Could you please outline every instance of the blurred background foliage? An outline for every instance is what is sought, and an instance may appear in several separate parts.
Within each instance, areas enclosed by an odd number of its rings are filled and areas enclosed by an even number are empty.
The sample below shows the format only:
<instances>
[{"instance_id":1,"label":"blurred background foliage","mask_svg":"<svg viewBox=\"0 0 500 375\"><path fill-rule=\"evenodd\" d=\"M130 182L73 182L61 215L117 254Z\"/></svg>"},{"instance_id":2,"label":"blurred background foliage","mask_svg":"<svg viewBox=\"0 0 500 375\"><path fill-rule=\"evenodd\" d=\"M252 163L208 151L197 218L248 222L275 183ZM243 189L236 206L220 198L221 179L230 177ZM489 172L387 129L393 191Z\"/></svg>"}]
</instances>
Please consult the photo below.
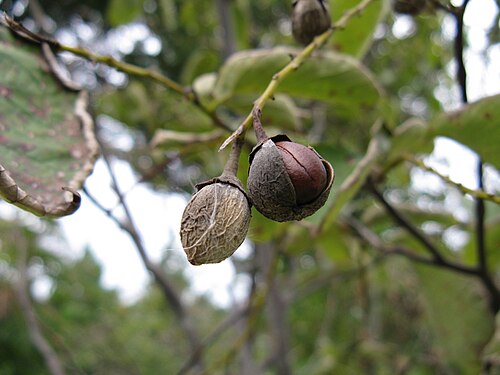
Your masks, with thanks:
<instances>
[{"instance_id":1,"label":"blurred background foliage","mask_svg":"<svg viewBox=\"0 0 500 375\"><path fill-rule=\"evenodd\" d=\"M388 1L378 0L343 30L339 30L325 48L331 55L316 55L288 80L264 112L263 122L269 134L285 132L294 140L313 145L336 169L336 182L328 205L303 223L276 224L254 211L248 244L250 255L232 259L238 276L248 280L248 296L229 307L220 307L206 296L196 297L190 291L190 281L182 271L182 252L165 251L160 265L183 307L180 318L153 281L143 296L132 303L123 303L115 291L102 288L100 266L89 250L76 260L63 255L72 238L64 239L55 223L3 217L0 222L0 371L1 375L50 373L33 343L18 300L20 247L25 246L30 289L41 330L69 374L173 374L178 373L241 374L500 374L500 329L494 327L500 299L500 208L486 201L485 242L487 269L478 270L477 229L473 200L445 183L436 184L432 176L402 159L405 153L425 156L429 164L437 159L432 154L435 137L444 134L474 147L474 151L486 158L485 187L492 194L500 194L497 157L489 160L491 140L499 141L500 98L494 95L489 105L443 118L441 112L460 107L455 73L453 16L432 6L417 17L394 14ZM83 0L3 0L0 7L32 29L62 41L160 72L187 87L192 87L207 110L152 81L125 75L107 66L87 61L65 53L60 56L77 81L91 91L97 126L106 153L131 165L139 180L154 192L192 194L194 183L220 174L228 153L216 151L229 132L214 125L210 113L215 113L234 130L277 70L287 62L287 53L299 51L290 34L290 1L284 0ZM450 262L466 266L467 270L447 268L431 257L429 264L419 264L408 257L387 255L368 240L374 236L390 247L405 247L421 258L429 254L424 243L395 222L371 189L370 183ZM209 141L169 141L156 148L149 147L158 129L207 136ZM489 38L481 48L484 56L499 44L498 1L495 19L484 32ZM331 0L332 18L337 19L357 0ZM250 144L242 154L240 176L246 180ZM51 289L41 297L35 292L40 280L50 281ZM353 221L369 232L368 239L352 228ZM486 132L472 123L497 123ZM183 326L188 320L196 339ZM445 128L453 120L457 128Z\"/></svg>"}]
</instances>

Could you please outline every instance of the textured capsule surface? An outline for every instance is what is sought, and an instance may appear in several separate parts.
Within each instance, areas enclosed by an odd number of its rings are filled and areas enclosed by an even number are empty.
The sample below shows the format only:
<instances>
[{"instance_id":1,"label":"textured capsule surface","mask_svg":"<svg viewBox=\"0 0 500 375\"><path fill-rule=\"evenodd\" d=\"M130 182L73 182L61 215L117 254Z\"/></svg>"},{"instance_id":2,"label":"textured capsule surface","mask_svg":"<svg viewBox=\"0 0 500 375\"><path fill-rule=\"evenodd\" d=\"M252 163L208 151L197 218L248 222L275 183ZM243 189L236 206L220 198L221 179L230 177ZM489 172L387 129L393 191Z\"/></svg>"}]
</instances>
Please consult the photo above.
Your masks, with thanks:
<instances>
[{"instance_id":1,"label":"textured capsule surface","mask_svg":"<svg viewBox=\"0 0 500 375\"><path fill-rule=\"evenodd\" d=\"M283 157L284 153L278 145L282 142L291 141L288 137L281 135L269 139L256 147L251 155L249 174L247 182L248 194L253 204L260 213L272 220L280 222L286 221L299 220L311 215L324 205L329 195L334 178L334 171L332 166L313 150L309 149L322 166L317 172L321 175L318 179L319 185L316 180L308 177L308 173L316 173L312 171L298 173L301 177L293 176L288 169L296 168L303 169L304 165L296 161L286 161ZM297 189L298 182L305 183ZM314 187L308 192L311 183ZM322 183L323 176L327 182Z\"/></svg>"},{"instance_id":2,"label":"textured capsule surface","mask_svg":"<svg viewBox=\"0 0 500 375\"><path fill-rule=\"evenodd\" d=\"M180 234L183 247L190 263L196 265L211 263L218 263L232 255L245 239L248 229L251 216L250 204L244 193L236 186L222 182L215 182L204 186L193 196L185 209L182 217Z\"/></svg>"}]
</instances>

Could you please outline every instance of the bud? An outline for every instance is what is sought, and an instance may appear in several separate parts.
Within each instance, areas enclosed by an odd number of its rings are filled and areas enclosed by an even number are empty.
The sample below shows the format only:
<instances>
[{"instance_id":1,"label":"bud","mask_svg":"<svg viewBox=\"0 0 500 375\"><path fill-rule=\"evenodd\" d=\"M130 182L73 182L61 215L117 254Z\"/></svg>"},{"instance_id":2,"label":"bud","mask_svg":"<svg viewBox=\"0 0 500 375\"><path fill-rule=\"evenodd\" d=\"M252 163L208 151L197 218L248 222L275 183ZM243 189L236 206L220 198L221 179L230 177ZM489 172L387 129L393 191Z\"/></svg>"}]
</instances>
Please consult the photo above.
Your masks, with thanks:
<instances>
[{"instance_id":1,"label":"bud","mask_svg":"<svg viewBox=\"0 0 500 375\"><path fill-rule=\"evenodd\" d=\"M292 34L297 42L306 45L310 43L316 36L321 34L329 29L331 25L331 18L326 4L324 0L295 0L292 4L293 8L292 15Z\"/></svg>"},{"instance_id":2,"label":"bud","mask_svg":"<svg viewBox=\"0 0 500 375\"><path fill-rule=\"evenodd\" d=\"M329 195L334 178L334 170L330 163L322 158L314 149L292 142L286 135L279 135L263 141L255 147L250 156L250 166L247 184L249 197L257 210L270 219L280 222L286 221L299 220L311 215L324 205Z\"/></svg>"},{"instance_id":3,"label":"bud","mask_svg":"<svg viewBox=\"0 0 500 375\"><path fill-rule=\"evenodd\" d=\"M230 157L223 174L219 177L196 185L198 191L191 199L185 209L182 217L180 233L181 241L189 262L194 265L220 262L232 255L244 240L248 231L251 215L251 204L240 182L236 176L239 155L241 150L241 143L235 141Z\"/></svg>"},{"instance_id":4,"label":"bud","mask_svg":"<svg viewBox=\"0 0 500 375\"><path fill-rule=\"evenodd\" d=\"M424 9L426 5L426 0L392 0L392 7L394 12L402 14L417 15L421 13Z\"/></svg>"}]
</instances>

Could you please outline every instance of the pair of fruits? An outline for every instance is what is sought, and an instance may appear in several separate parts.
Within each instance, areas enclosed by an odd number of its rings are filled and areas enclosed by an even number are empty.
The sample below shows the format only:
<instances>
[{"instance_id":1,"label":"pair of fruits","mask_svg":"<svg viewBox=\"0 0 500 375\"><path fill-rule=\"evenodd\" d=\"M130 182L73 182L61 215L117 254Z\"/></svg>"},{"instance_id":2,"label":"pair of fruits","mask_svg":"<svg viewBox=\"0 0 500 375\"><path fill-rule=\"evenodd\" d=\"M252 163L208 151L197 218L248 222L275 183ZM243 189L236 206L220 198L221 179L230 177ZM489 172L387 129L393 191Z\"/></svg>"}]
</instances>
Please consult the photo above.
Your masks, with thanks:
<instances>
[{"instance_id":1,"label":"pair of fruits","mask_svg":"<svg viewBox=\"0 0 500 375\"><path fill-rule=\"evenodd\" d=\"M250 165L247 183L248 193L244 189L236 174L243 140L237 139L233 145L229 159L221 176L197 185L198 192L192 197L183 214L180 233L182 244L190 263L197 265L209 263L217 263L232 255L245 239L249 227L252 205L267 218L278 222L300 220L312 214L325 204L335 177L333 167L312 148L293 142L284 134L269 138L263 130L259 112L254 114L254 127L258 143L250 155ZM299 43L308 44L318 35L326 31L331 25L330 16L323 0L295 0L293 4L292 27L293 35Z\"/></svg>"},{"instance_id":2,"label":"pair of fruits","mask_svg":"<svg viewBox=\"0 0 500 375\"><path fill-rule=\"evenodd\" d=\"M266 218L279 222L300 220L312 214L325 204L334 181L334 170L330 163L324 159L312 148L293 142L286 135L278 135L270 138L266 136L260 123L260 118L255 118L254 123L259 144L251 151L249 173L247 181L248 194L236 176L242 143L240 139L233 144L230 157L221 176L197 185L198 192L193 196L184 211L181 224L181 241L190 263L194 265L219 262L232 255L245 239L249 227L252 203Z\"/></svg>"}]
</instances>

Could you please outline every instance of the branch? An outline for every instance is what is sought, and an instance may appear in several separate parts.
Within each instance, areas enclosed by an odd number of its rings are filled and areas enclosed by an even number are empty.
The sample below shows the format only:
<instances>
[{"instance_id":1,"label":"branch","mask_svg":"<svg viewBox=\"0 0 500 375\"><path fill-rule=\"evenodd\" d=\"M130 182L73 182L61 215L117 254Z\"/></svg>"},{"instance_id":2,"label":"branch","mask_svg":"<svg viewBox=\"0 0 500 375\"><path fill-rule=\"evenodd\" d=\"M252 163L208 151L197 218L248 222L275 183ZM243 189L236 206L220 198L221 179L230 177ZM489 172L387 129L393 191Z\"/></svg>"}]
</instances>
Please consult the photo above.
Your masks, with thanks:
<instances>
[{"instance_id":1,"label":"branch","mask_svg":"<svg viewBox=\"0 0 500 375\"><path fill-rule=\"evenodd\" d=\"M449 177L442 174L433 168L427 165L422 161L417 159L411 155L407 155L403 158L407 161L423 169L428 172L432 173L439 177L447 183L454 186L458 189L464 194L467 194L479 199L483 200L487 200L500 205L500 196L492 194L486 192L482 186L480 186L481 190L476 190L470 189L466 187L460 183L454 181Z\"/></svg>"},{"instance_id":2,"label":"branch","mask_svg":"<svg viewBox=\"0 0 500 375\"><path fill-rule=\"evenodd\" d=\"M367 185L372 193L375 197L383 206L386 210L393 218L396 222L420 242L431 255L436 263L442 264L446 263L444 259L437 248L433 245L423 233L411 223L397 210L388 202L380 191L376 187L374 182L369 178Z\"/></svg>"},{"instance_id":3,"label":"branch","mask_svg":"<svg viewBox=\"0 0 500 375\"><path fill-rule=\"evenodd\" d=\"M289 326L287 316L288 305L286 300L283 295L283 291L288 289L278 282L281 281L276 277L269 279L268 290L268 301L266 304L267 325L271 340L272 350L270 354L270 363L274 365L275 369L275 374L280 375L286 375L291 373L289 353ZM265 248L257 252L259 265L261 269L272 262L273 256L272 248L268 248L265 243Z\"/></svg>"},{"instance_id":4,"label":"branch","mask_svg":"<svg viewBox=\"0 0 500 375\"><path fill-rule=\"evenodd\" d=\"M103 151L103 158L109 172L115 192L124 211L126 218L126 223L120 220L109 210L104 207L84 188L85 193L93 203L111 219L124 231L130 236L142 260L145 267L153 276L155 281L160 288L167 302L168 302L180 324L180 326L184 332L189 343L192 353L196 353L196 357L195 364L201 368L202 364L202 355L198 338L191 321L174 287L160 268L150 260L136 226L123 194L118 187L117 180L111 165L108 155Z\"/></svg>"},{"instance_id":5,"label":"branch","mask_svg":"<svg viewBox=\"0 0 500 375\"><path fill-rule=\"evenodd\" d=\"M229 132L233 131L215 112L208 109L200 102L195 92L190 88L181 85L160 72L148 69L128 63L120 61L108 55L100 55L84 48L65 45L54 39L36 34L25 28L22 24L15 21L6 15L0 15L0 23L6 26L17 35L30 41L42 44L47 44L56 51L65 51L95 63L102 63L117 70L132 76L147 78L169 89L182 96L194 104L205 114L210 118L215 125Z\"/></svg>"},{"instance_id":6,"label":"branch","mask_svg":"<svg viewBox=\"0 0 500 375\"><path fill-rule=\"evenodd\" d=\"M476 249L478 261L478 275L482 283L489 293L490 301L490 307L493 313L500 311L500 292L489 273L487 261L485 239L485 197L476 197L475 211L476 221ZM463 57L464 51L464 13L470 0L463 0L462 5L454 9L454 13L456 25L456 32L454 46L455 59L457 64L457 80L460 87L462 103L468 104L467 85L467 74ZM483 162L479 156L477 167L477 172L478 186L481 191L484 191L483 170Z\"/></svg>"},{"instance_id":7,"label":"branch","mask_svg":"<svg viewBox=\"0 0 500 375\"><path fill-rule=\"evenodd\" d=\"M287 78L291 74L298 69L311 54L325 44L335 31L341 29L345 28L350 19L365 10L374 0L363 0L356 6L345 12L341 18L337 22L333 24L331 28L318 36L298 54L283 68L273 76L267 87L261 95L255 102L252 110L243 122L221 146L219 150L223 149L234 140L241 137L252 124L253 120L253 114L262 111L267 102L274 97L276 91L281 82Z\"/></svg>"},{"instance_id":8,"label":"branch","mask_svg":"<svg viewBox=\"0 0 500 375\"><path fill-rule=\"evenodd\" d=\"M463 104L468 102L467 87L466 78L467 80L467 75L464 61L463 57L464 43L464 21L463 19L466 7L469 1L470 0L464 0L462 6L454 8L452 14L454 15L456 23L456 33L454 43L454 50L455 58L457 65L457 79L460 89Z\"/></svg>"},{"instance_id":9,"label":"branch","mask_svg":"<svg viewBox=\"0 0 500 375\"><path fill-rule=\"evenodd\" d=\"M204 375L210 375L218 371L214 371L223 365L227 365L232 360L254 333L259 316L266 302L269 295L271 282L275 276L278 263L278 250L277 246L273 246L272 249L269 249L272 255L266 270L261 270L264 275L263 286L253 289L248 299L247 309L248 313L248 318L246 327L243 332L236 338L234 342L228 345L229 351L215 362L211 368L200 373Z\"/></svg>"},{"instance_id":10,"label":"branch","mask_svg":"<svg viewBox=\"0 0 500 375\"><path fill-rule=\"evenodd\" d=\"M17 245L19 253L19 263L18 267L19 275L19 279L16 290L16 294L23 314L26 321L31 339L34 345L44 360L49 372L53 375L64 375L65 373L62 363L57 354L48 341L44 337L33 305L28 292L29 286L27 271L28 244L26 243L26 239L20 232L15 237L15 242Z\"/></svg>"},{"instance_id":11,"label":"branch","mask_svg":"<svg viewBox=\"0 0 500 375\"><path fill-rule=\"evenodd\" d=\"M349 227L366 243L384 255L400 255L418 263L445 268L462 273L463 274L473 276L478 276L478 269L445 260L439 261L432 257L431 258L420 255L415 251L404 246L398 245L394 246L385 244L378 235L358 220L351 216L341 218L343 219L341 220Z\"/></svg>"}]
</instances>

